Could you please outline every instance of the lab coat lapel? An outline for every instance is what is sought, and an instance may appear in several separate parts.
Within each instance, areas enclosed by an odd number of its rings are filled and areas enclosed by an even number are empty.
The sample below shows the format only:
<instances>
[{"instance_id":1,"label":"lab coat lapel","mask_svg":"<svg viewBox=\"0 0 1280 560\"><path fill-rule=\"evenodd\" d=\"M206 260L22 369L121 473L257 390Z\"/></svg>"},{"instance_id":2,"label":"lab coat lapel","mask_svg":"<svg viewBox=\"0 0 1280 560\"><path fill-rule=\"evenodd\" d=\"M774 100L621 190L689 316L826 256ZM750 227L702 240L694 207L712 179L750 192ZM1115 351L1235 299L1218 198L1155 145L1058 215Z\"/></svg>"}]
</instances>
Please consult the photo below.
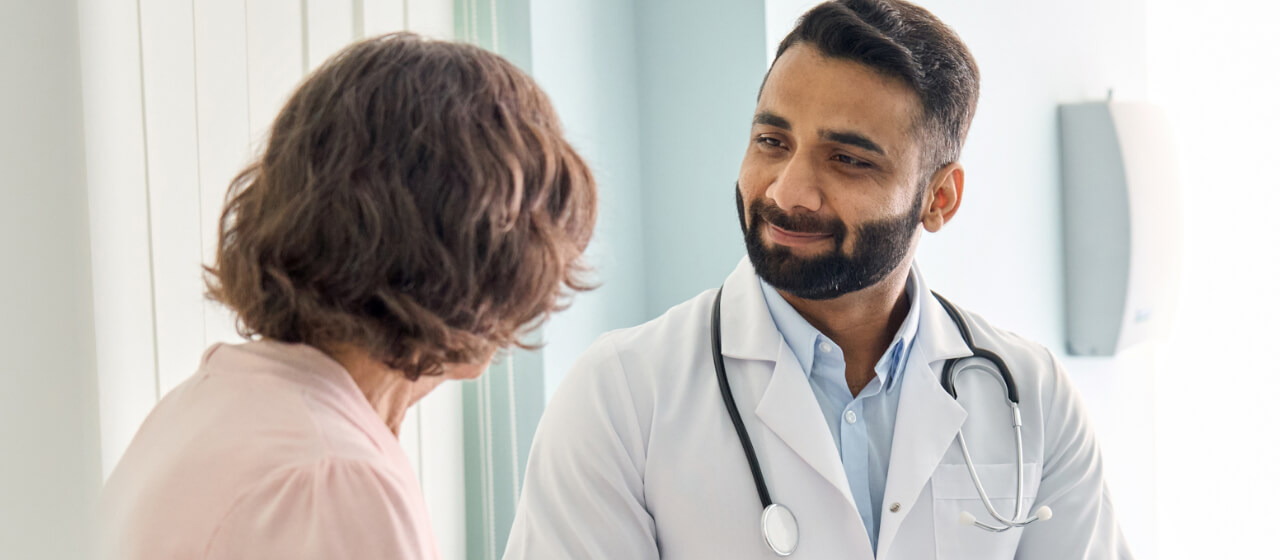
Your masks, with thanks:
<instances>
[{"instance_id":1,"label":"lab coat lapel","mask_svg":"<svg viewBox=\"0 0 1280 560\"><path fill-rule=\"evenodd\" d=\"M778 331L763 297L758 278L748 259L744 258L726 281L722 298L722 352L725 357L747 360L775 362L772 374L754 409L759 419L806 463L835 488L856 510L844 469L819 406L802 368ZM752 402L745 395L739 396L735 395L742 411L750 410ZM726 366L731 381L736 368L729 362ZM781 503L788 497L777 496Z\"/></svg>"},{"instance_id":2,"label":"lab coat lapel","mask_svg":"<svg viewBox=\"0 0 1280 560\"><path fill-rule=\"evenodd\" d=\"M940 383L941 373L947 359L972 355L953 323L928 289L924 287L921 292L927 299L922 302L920 330L903 374L900 399L891 451L890 463L884 496L878 549L883 552L891 550L892 542L908 514L917 504L918 497L960 429L967 415L963 407L942 388ZM898 503L897 511L892 507Z\"/></svg>"},{"instance_id":3,"label":"lab coat lapel","mask_svg":"<svg viewBox=\"0 0 1280 560\"><path fill-rule=\"evenodd\" d=\"M856 508L845 471L819 406L807 378L789 346L782 342L777 350L776 362L772 376L755 410L761 421L843 496L851 507Z\"/></svg>"},{"instance_id":4,"label":"lab coat lapel","mask_svg":"<svg viewBox=\"0 0 1280 560\"><path fill-rule=\"evenodd\" d=\"M777 347L784 342L773 321L754 270L745 256L724 283L721 299L722 354L727 357L749 360L775 360Z\"/></svg>"}]
</instances>

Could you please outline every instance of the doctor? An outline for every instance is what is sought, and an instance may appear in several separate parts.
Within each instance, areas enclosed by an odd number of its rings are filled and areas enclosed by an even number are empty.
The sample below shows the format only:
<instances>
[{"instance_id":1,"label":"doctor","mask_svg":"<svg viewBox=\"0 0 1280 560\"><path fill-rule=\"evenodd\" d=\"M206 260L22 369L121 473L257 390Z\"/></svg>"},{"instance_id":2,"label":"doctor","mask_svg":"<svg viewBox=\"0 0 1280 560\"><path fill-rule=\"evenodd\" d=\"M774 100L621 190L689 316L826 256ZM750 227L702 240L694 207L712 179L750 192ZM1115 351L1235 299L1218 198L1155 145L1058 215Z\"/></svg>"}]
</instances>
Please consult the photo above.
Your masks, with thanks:
<instances>
[{"instance_id":1,"label":"doctor","mask_svg":"<svg viewBox=\"0 0 1280 560\"><path fill-rule=\"evenodd\" d=\"M1067 373L1044 347L997 328L967 311L953 321L912 260L923 231L936 232L957 214L964 191L964 172L957 160L977 102L978 72L970 53L953 31L925 10L900 0L843 0L814 7L783 41L761 90L736 188L748 256L727 279L720 294L720 350L713 353L713 319L718 290L709 290L645 325L605 334L579 360L547 408L534 441L522 497L505 557L509 560L576 559L766 559L788 554L797 559L1110 559L1130 557L1104 483L1098 444ZM763 498L718 382L715 358L723 360L725 376L771 500L790 514L762 522ZM1003 358L1020 395L1021 465L1006 393L989 359L975 357L959 326L963 321L976 345ZM1022 520L1039 511L1039 522L991 533L971 523L1006 528L984 505L974 473L1000 516ZM943 387L943 371L956 360L955 398ZM787 526L791 529L764 539L761 525Z\"/></svg>"}]
</instances>

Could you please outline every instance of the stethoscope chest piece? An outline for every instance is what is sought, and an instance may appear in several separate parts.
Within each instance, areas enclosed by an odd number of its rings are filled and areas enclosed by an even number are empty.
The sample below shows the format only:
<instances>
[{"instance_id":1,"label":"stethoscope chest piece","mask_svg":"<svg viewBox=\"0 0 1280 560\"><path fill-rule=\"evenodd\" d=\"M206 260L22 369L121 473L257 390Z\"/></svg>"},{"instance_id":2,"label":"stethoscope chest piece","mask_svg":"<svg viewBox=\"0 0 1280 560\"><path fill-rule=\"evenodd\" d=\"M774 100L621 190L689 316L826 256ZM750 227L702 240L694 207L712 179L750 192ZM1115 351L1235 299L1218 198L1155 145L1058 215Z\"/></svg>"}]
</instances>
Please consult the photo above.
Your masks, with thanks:
<instances>
[{"instance_id":1,"label":"stethoscope chest piece","mask_svg":"<svg viewBox=\"0 0 1280 560\"><path fill-rule=\"evenodd\" d=\"M765 508L761 517L761 530L766 544L779 556L785 557L790 555L796 550L798 542L798 524L796 518L790 510L782 505L774 503Z\"/></svg>"}]
</instances>

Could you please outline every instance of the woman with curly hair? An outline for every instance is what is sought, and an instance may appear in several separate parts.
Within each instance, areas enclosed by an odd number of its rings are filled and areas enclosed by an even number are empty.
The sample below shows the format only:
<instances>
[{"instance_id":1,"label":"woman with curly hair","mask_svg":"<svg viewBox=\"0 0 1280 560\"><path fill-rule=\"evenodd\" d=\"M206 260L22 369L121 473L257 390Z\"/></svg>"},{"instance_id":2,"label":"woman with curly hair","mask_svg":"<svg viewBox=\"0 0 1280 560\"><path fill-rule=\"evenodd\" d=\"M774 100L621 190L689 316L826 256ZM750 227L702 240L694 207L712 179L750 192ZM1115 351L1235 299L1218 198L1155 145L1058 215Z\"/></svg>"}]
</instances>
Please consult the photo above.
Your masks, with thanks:
<instances>
[{"instance_id":1,"label":"woman with curly hair","mask_svg":"<svg viewBox=\"0 0 1280 560\"><path fill-rule=\"evenodd\" d=\"M221 222L217 259L206 273L209 295L235 311L240 329L252 342L210 347L195 374L158 402L103 489L103 551L111 558L433 558L437 554L420 488L396 437L406 410L445 380L480 376L498 349L521 344L520 336L560 307L569 293L586 289L581 256L594 227L596 194L590 171L562 136L557 118L545 94L523 73L498 56L468 45L423 40L413 34L393 34L354 44L333 57L301 84L274 122L264 154L233 181Z\"/></svg>"}]
</instances>

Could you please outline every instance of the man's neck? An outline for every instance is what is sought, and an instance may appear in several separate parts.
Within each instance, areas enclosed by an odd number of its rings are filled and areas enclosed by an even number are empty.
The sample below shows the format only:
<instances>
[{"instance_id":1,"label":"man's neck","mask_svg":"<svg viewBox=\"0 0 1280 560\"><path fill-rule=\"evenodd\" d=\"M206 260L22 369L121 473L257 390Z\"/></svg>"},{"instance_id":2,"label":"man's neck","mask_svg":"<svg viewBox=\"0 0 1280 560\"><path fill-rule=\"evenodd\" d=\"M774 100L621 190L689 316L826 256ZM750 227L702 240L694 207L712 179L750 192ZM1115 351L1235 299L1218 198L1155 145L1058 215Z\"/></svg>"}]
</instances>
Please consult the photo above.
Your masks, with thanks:
<instances>
[{"instance_id":1,"label":"man's neck","mask_svg":"<svg viewBox=\"0 0 1280 560\"><path fill-rule=\"evenodd\" d=\"M906 261L876 285L829 300L805 300L785 292L779 292L809 323L834 342L843 350L846 367L846 377L851 393L856 396L875 375L874 367L888 349L909 311L911 303L906 290L906 282L910 273L910 261Z\"/></svg>"}]
</instances>

